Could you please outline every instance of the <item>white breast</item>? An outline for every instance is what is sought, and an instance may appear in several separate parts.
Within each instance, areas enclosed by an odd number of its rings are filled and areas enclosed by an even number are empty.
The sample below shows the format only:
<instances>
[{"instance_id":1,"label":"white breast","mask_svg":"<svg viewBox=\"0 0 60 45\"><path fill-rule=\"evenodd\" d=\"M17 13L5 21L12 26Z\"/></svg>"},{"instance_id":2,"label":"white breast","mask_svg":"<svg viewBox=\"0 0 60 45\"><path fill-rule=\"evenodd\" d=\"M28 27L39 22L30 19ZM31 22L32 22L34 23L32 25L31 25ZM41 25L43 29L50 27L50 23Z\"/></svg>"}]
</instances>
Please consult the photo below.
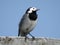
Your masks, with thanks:
<instances>
[{"instance_id":1,"label":"white breast","mask_svg":"<svg viewBox=\"0 0 60 45\"><path fill-rule=\"evenodd\" d=\"M37 20L36 21L32 21L27 17L29 16L25 15L23 20L22 21L21 25L22 24L20 27L20 31L21 30L25 32L29 32L32 31L36 24ZM25 16L26 16L26 17L25 18ZM28 29L28 30L27 31L27 29Z\"/></svg>"}]
</instances>

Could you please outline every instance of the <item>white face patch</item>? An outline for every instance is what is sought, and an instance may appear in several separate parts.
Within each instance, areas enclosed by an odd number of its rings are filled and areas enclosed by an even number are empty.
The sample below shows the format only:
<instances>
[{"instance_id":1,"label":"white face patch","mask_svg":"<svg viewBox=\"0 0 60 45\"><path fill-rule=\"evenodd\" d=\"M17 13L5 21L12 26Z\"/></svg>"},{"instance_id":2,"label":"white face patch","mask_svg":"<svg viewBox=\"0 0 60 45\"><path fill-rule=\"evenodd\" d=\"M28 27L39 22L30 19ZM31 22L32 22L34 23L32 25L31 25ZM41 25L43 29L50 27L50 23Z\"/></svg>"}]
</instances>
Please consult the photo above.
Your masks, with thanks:
<instances>
[{"instance_id":1,"label":"white face patch","mask_svg":"<svg viewBox=\"0 0 60 45\"><path fill-rule=\"evenodd\" d=\"M36 11L37 9L34 7L30 8L31 9L27 12L29 13L32 13L32 11Z\"/></svg>"}]
</instances>

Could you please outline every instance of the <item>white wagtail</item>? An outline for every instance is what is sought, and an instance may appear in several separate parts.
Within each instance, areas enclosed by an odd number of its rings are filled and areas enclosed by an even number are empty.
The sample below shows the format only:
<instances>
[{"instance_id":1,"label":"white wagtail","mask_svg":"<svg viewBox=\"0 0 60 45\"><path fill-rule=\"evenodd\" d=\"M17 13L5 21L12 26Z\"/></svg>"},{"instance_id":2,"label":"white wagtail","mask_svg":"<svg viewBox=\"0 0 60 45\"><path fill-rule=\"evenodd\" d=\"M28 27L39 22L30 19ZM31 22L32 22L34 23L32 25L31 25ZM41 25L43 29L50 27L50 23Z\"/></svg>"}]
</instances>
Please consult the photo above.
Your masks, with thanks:
<instances>
[{"instance_id":1,"label":"white wagtail","mask_svg":"<svg viewBox=\"0 0 60 45\"><path fill-rule=\"evenodd\" d=\"M38 9L34 7L31 7L27 9L21 20L19 24L19 27L18 36L24 36L26 39L28 34L31 36L32 36L33 40L34 39L36 38L30 34L30 33L36 25L37 19L38 17L36 12L40 9Z\"/></svg>"}]
</instances>

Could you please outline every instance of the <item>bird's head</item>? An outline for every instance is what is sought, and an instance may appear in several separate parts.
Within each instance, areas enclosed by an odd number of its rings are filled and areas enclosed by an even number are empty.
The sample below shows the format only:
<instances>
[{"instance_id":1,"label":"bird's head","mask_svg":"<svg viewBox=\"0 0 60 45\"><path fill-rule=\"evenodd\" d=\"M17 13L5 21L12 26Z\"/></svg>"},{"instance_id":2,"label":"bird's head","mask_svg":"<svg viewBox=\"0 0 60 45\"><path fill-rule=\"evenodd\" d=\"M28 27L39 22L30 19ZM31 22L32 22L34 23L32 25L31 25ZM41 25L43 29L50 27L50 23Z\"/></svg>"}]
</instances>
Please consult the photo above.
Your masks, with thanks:
<instances>
[{"instance_id":1,"label":"bird's head","mask_svg":"<svg viewBox=\"0 0 60 45\"><path fill-rule=\"evenodd\" d=\"M29 7L26 12L27 13L29 14L35 12L39 10L40 9L38 9L34 7Z\"/></svg>"}]
</instances>

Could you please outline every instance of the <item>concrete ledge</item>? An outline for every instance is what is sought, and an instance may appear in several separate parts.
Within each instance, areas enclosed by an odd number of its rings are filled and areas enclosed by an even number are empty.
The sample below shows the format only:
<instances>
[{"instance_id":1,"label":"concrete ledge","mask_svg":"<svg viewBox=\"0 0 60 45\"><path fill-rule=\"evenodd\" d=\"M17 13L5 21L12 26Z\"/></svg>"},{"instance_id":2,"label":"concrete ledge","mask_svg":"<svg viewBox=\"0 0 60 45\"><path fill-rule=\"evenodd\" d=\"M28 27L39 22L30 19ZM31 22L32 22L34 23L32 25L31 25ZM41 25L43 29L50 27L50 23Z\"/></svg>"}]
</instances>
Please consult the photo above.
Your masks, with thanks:
<instances>
[{"instance_id":1,"label":"concrete ledge","mask_svg":"<svg viewBox=\"0 0 60 45\"><path fill-rule=\"evenodd\" d=\"M25 43L25 38L23 37L15 37L11 36L13 37L0 37L0 45L60 45L60 39L56 39L46 38L36 38L33 42L31 38L29 40L28 38L26 42Z\"/></svg>"}]
</instances>

